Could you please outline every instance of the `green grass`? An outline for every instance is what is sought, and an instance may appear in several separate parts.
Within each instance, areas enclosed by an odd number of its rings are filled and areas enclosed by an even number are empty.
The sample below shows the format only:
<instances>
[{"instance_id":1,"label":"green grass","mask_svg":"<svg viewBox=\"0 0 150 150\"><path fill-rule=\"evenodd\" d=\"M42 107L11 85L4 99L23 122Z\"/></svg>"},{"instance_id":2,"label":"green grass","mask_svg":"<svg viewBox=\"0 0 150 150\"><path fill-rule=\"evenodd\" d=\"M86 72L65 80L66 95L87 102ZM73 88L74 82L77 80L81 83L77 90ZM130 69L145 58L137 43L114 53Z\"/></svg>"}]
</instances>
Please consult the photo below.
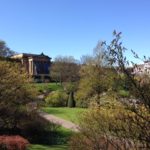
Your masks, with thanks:
<instances>
[{"instance_id":1,"label":"green grass","mask_svg":"<svg viewBox=\"0 0 150 150\"><path fill-rule=\"evenodd\" d=\"M79 117L82 113L86 111L88 109L82 108L75 108L59 107L44 107L42 110L50 114L52 114L56 116L64 119L67 120L71 121L77 124L79 123Z\"/></svg>"},{"instance_id":2,"label":"green grass","mask_svg":"<svg viewBox=\"0 0 150 150\"><path fill-rule=\"evenodd\" d=\"M63 87L58 83L59 84L53 83L33 83L30 85L33 85L37 90L38 91L42 91L40 92L47 91L52 91L61 90Z\"/></svg>"},{"instance_id":3,"label":"green grass","mask_svg":"<svg viewBox=\"0 0 150 150\"><path fill-rule=\"evenodd\" d=\"M68 146L66 145L56 145L48 146L42 145L35 144L31 145L28 149L29 150L67 150L68 148Z\"/></svg>"}]
</instances>

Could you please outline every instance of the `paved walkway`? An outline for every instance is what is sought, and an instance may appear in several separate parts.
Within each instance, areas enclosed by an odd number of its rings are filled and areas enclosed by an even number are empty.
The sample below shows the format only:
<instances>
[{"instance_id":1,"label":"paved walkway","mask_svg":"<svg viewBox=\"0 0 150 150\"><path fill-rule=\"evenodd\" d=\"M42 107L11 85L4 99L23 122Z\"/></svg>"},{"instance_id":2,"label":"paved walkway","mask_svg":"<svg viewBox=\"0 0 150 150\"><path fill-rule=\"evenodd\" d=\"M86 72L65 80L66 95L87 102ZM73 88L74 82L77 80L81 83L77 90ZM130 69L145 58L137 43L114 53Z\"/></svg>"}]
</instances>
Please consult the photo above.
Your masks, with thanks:
<instances>
[{"instance_id":1,"label":"paved walkway","mask_svg":"<svg viewBox=\"0 0 150 150\"><path fill-rule=\"evenodd\" d=\"M79 126L71 122L60 118L53 115L51 115L47 113L43 112L39 112L40 116L41 116L47 120L56 124L58 124L64 127L65 128L69 129L76 132L79 132Z\"/></svg>"}]
</instances>

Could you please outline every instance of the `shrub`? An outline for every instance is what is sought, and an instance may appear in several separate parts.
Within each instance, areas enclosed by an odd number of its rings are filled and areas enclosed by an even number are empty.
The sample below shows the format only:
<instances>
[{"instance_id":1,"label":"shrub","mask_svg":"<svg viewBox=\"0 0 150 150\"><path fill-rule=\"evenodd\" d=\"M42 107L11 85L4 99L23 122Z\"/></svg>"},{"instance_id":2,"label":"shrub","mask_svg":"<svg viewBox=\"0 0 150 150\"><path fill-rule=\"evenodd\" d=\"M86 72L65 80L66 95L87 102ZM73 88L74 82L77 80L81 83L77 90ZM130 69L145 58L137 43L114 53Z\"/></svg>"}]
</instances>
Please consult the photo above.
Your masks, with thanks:
<instances>
[{"instance_id":1,"label":"shrub","mask_svg":"<svg viewBox=\"0 0 150 150\"><path fill-rule=\"evenodd\" d=\"M120 90L118 91L119 95L120 96L124 98L129 97L129 91L124 90Z\"/></svg>"},{"instance_id":2,"label":"shrub","mask_svg":"<svg viewBox=\"0 0 150 150\"><path fill-rule=\"evenodd\" d=\"M33 102L36 99L35 90L30 88L31 89L27 88L30 82L30 79L28 75L23 67L21 67L21 64L13 62L5 61L0 60L0 134L2 130L2 128L13 131L11 130L16 130L17 127L18 129L18 123L21 119L23 122L24 118L22 116L22 112L25 108L25 107L29 102Z\"/></svg>"},{"instance_id":3,"label":"shrub","mask_svg":"<svg viewBox=\"0 0 150 150\"><path fill-rule=\"evenodd\" d=\"M70 143L71 147L71 150L80 150L84 149L88 150L95 149L93 150L106 149L110 150L115 149L122 149L120 150L129 149L134 149L138 148L145 147L149 148L150 144L146 145L148 140L149 140L150 130L148 123L150 121L149 117L149 113L145 107L142 107L137 111L142 115L143 119L141 118L135 113L126 108L121 105L117 104L113 104L108 107L99 107L92 109L87 112L81 117L80 128L80 132L72 138ZM140 123L140 128L139 126ZM107 148L110 147L112 148Z\"/></svg>"},{"instance_id":4,"label":"shrub","mask_svg":"<svg viewBox=\"0 0 150 150\"><path fill-rule=\"evenodd\" d=\"M27 140L22 137L17 135L18 136L12 136L2 135L4 136L0 136L0 148L3 150L26 150L26 149L29 144L28 140Z\"/></svg>"},{"instance_id":5,"label":"shrub","mask_svg":"<svg viewBox=\"0 0 150 150\"><path fill-rule=\"evenodd\" d=\"M52 92L47 96L45 100L48 105L56 107L66 106L68 96L65 92L61 91L54 91Z\"/></svg>"},{"instance_id":6,"label":"shrub","mask_svg":"<svg viewBox=\"0 0 150 150\"><path fill-rule=\"evenodd\" d=\"M74 93L72 92L70 92L68 102L68 107L75 107L75 106Z\"/></svg>"},{"instance_id":7,"label":"shrub","mask_svg":"<svg viewBox=\"0 0 150 150\"><path fill-rule=\"evenodd\" d=\"M85 108L87 108L88 107L90 102L89 102L88 98L86 102L84 99L76 99L76 107Z\"/></svg>"},{"instance_id":8,"label":"shrub","mask_svg":"<svg viewBox=\"0 0 150 150\"><path fill-rule=\"evenodd\" d=\"M33 111L27 111L27 109L29 105L29 103L33 103L36 99L36 91L30 85L30 80L29 76L21 65L20 63L11 62L4 60L0 60L0 135L19 135L24 137L30 141L31 142L36 143L47 144L51 144L56 143L59 136L57 133L56 128L57 130L57 125L52 124L40 117L38 113L33 113Z\"/></svg>"}]
</instances>

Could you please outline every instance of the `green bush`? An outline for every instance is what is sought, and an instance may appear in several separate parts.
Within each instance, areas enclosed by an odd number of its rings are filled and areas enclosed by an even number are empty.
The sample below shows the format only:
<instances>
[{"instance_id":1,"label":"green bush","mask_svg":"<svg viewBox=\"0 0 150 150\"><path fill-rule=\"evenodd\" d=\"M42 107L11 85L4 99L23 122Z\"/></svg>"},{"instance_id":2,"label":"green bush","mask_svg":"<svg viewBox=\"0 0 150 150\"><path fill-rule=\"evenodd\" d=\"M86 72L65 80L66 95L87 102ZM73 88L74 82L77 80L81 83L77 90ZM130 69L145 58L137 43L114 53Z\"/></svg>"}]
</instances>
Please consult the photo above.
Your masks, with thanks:
<instances>
[{"instance_id":1,"label":"green bush","mask_svg":"<svg viewBox=\"0 0 150 150\"><path fill-rule=\"evenodd\" d=\"M78 100L76 100L76 107L83 108L88 108L88 106L87 101L80 99Z\"/></svg>"},{"instance_id":2,"label":"green bush","mask_svg":"<svg viewBox=\"0 0 150 150\"><path fill-rule=\"evenodd\" d=\"M72 92L70 92L68 102L68 107L75 107L75 106L74 93Z\"/></svg>"},{"instance_id":3,"label":"green bush","mask_svg":"<svg viewBox=\"0 0 150 150\"><path fill-rule=\"evenodd\" d=\"M150 147L149 142L146 146L147 139L149 139L150 132L148 124L149 118L149 114L148 109L147 109L143 106L142 106L138 109L138 113L142 116L139 116L135 113L125 107L120 103L116 102L110 103L109 107L102 106L93 107L81 115L79 126L80 126L80 132L72 137L71 136L70 145L70 149L73 150L84 150L82 149L91 150L100 150L100 149L104 150L118 149L122 150L127 149L140 149L140 147L145 146L143 149L147 146L148 149ZM140 123L140 128L139 126ZM142 140L141 138L142 135Z\"/></svg>"},{"instance_id":4,"label":"green bush","mask_svg":"<svg viewBox=\"0 0 150 150\"><path fill-rule=\"evenodd\" d=\"M129 97L129 91L124 90L120 90L118 91L119 95L120 96L124 98Z\"/></svg>"},{"instance_id":5,"label":"green bush","mask_svg":"<svg viewBox=\"0 0 150 150\"><path fill-rule=\"evenodd\" d=\"M50 106L57 107L61 107L66 106L67 102L68 95L63 91L54 91L52 92L47 96L45 100L48 105Z\"/></svg>"}]
</instances>

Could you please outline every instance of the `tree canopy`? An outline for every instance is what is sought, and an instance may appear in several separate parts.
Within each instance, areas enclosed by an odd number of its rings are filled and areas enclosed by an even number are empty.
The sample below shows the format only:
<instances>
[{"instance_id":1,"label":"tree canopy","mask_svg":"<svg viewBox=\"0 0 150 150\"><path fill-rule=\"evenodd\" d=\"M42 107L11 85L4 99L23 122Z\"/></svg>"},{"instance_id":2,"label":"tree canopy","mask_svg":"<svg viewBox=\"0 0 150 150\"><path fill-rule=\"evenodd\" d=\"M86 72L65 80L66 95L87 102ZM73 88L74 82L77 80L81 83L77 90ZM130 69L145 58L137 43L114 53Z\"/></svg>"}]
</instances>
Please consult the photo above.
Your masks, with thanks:
<instances>
[{"instance_id":1,"label":"tree canopy","mask_svg":"<svg viewBox=\"0 0 150 150\"><path fill-rule=\"evenodd\" d=\"M8 57L14 54L15 52L11 50L10 51L10 47L9 49L4 41L0 40L0 57Z\"/></svg>"},{"instance_id":2,"label":"tree canopy","mask_svg":"<svg viewBox=\"0 0 150 150\"><path fill-rule=\"evenodd\" d=\"M34 96L31 89L28 89L27 86L29 82L29 78L26 72L25 71L19 64L7 61L1 60L0 61L0 127L1 129L6 128L6 129L17 128L17 124L20 122L16 121L21 118L22 118L21 113L22 111L23 113L25 109L26 111L26 104L33 101L34 100Z\"/></svg>"},{"instance_id":3,"label":"tree canopy","mask_svg":"<svg viewBox=\"0 0 150 150\"><path fill-rule=\"evenodd\" d=\"M51 77L53 81L54 79L54 81L62 83L63 82L72 82L77 81L79 77L78 75L79 69L79 65L78 65L76 60L71 56L58 56L58 58L57 56L52 64L51 71Z\"/></svg>"}]
</instances>

